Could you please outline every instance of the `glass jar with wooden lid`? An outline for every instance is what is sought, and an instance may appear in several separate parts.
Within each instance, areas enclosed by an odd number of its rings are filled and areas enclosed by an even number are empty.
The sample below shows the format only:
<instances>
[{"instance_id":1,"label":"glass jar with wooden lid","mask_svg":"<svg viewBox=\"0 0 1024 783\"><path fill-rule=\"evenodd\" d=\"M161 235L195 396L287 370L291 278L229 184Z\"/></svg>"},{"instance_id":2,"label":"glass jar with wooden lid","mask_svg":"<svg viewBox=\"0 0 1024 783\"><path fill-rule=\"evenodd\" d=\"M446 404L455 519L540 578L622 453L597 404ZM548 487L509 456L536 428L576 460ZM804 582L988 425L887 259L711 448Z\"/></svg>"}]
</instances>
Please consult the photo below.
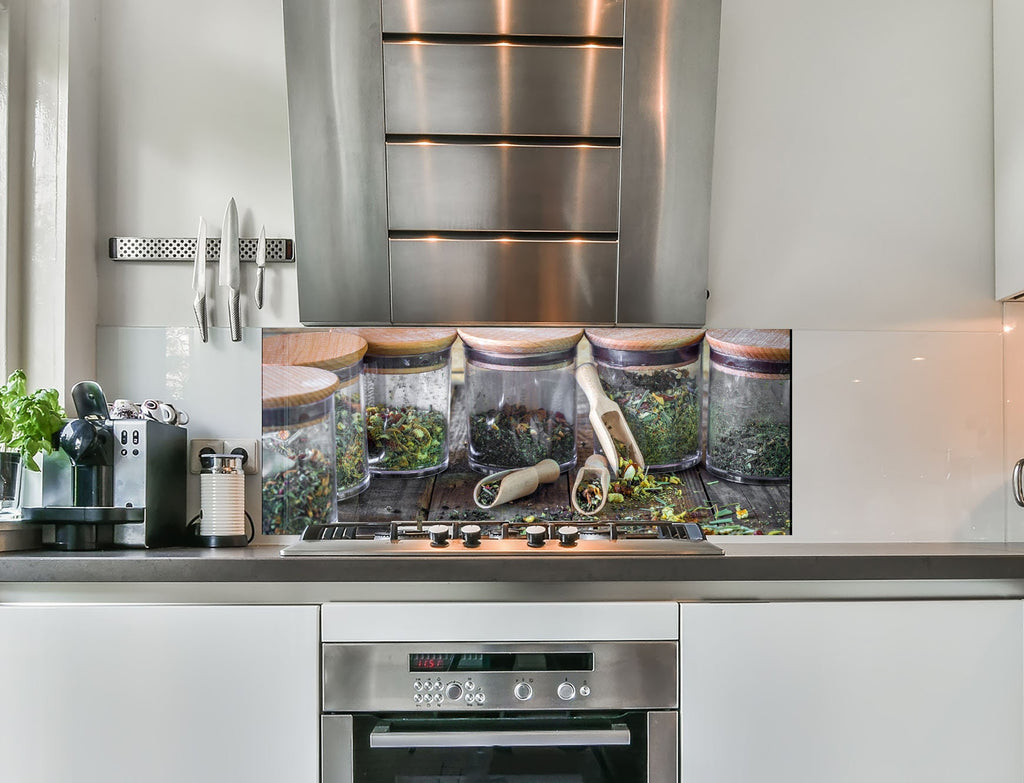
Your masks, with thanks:
<instances>
[{"instance_id":1,"label":"glass jar with wooden lid","mask_svg":"<svg viewBox=\"0 0 1024 783\"><path fill-rule=\"evenodd\" d=\"M263 364L273 365L306 366L327 370L337 377L339 385L334 394L334 403L336 446L336 488L339 501L358 495L370 485L370 473L368 469L361 362L367 347L365 341L359 336L336 330L306 330L299 332L263 333Z\"/></svg>"},{"instance_id":2,"label":"glass jar with wooden lid","mask_svg":"<svg viewBox=\"0 0 1024 783\"><path fill-rule=\"evenodd\" d=\"M311 367L262 365L262 530L268 534L300 534L308 524L334 522L337 518L334 394L339 385L338 378L329 371Z\"/></svg>"},{"instance_id":3,"label":"glass jar with wooden lid","mask_svg":"<svg viewBox=\"0 0 1024 783\"><path fill-rule=\"evenodd\" d=\"M581 329L559 328L467 328L458 330L465 348L467 413L469 418L469 464L473 469L485 472L530 466L548 457L558 463L562 472L572 468L576 461L575 413L576 409L575 357L577 344L584 333Z\"/></svg>"},{"instance_id":4,"label":"glass jar with wooden lid","mask_svg":"<svg viewBox=\"0 0 1024 783\"><path fill-rule=\"evenodd\" d=\"M738 482L771 482L788 481L791 476L791 392L790 335L789 330L758 330L732 329L707 331L706 338L709 348L708 434L705 464L710 472L725 479Z\"/></svg>"},{"instance_id":5,"label":"glass jar with wooden lid","mask_svg":"<svg viewBox=\"0 0 1024 783\"><path fill-rule=\"evenodd\" d=\"M416 477L437 474L447 467L449 459L449 432L451 389L451 347L456 338L455 328L432 328L363 327L349 330L366 340L367 350L363 360L366 401L367 443L370 472L379 475Z\"/></svg>"},{"instance_id":6,"label":"glass jar with wooden lid","mask_svg":"<svg viewBox=\"0 0 1024 783\"><path fill-rule=\"evenodd\" d=\"M701 368L703 329L633 328L597 328L585 330L604 391L620 407L650 471L672 471L686 469L701 462L701 440L700 436L703 382Z\"/></svg>"}]
</instances>

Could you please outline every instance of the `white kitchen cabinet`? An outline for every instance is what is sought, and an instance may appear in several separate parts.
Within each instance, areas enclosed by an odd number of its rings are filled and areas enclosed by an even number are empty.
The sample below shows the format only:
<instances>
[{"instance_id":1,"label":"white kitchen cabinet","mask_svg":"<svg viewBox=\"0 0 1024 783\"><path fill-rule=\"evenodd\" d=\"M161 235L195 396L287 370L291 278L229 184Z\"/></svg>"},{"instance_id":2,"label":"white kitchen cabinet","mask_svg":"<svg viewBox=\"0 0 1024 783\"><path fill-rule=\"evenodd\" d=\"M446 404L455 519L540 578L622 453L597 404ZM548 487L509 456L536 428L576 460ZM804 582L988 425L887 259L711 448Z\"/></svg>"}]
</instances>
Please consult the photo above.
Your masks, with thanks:
<instances>
[{"instance_id":1,"label":"white kitchen cabinet","mask_svg":"<svg viewBox=\"0 0 1024 783\"><path fill-rule=\"evenodd\" d=\"M0 779L14 783L222 783L226 781L312 783L318 780L319 735L318 660L318 607L300 606L38 605L0 607Z\"/></svg>"},{"instance_id":2,"label":"white kitchen cabinet","mask_svg":"<svg viewBox=\"0 0 1024 783\"><path fill-rule=\"evenodd\" d=\"M1024 222L1020 219L1024 206L1024 2L1020 0L993 0L993 110L994 132L994 207L995 295L997 299L1013 298L1024 292Z\"/></svg>"},{"instance_id":3,"label":"white kitchen cabinet","mask_svg":"<svg viewBox=\"0 0 1024 783\"><path fill-rule=\"evenodd\" d=\"M704 604L681 606L681 687L682 783L964 783L1019 783L1022 779L1024 624L1021 601L957 601Z\"/></svg>"}]
</instances>

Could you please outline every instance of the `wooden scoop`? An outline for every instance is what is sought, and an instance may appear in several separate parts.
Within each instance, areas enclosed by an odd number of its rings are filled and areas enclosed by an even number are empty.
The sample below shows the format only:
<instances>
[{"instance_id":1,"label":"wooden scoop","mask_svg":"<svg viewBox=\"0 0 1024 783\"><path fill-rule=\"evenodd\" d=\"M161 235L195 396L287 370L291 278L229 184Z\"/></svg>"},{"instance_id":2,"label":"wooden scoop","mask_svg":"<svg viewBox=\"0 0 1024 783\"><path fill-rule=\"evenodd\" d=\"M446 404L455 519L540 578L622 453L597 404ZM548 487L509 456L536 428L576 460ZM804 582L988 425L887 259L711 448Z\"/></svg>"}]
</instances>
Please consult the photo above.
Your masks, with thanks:
<instances>
[{"instance_id":1,"label":"wooden scoop","mask_svg":"<svg viewBox=\"0 0 1024 783\"><path fill-rule=\"evenodd\" d=\"M545 459L533 466L494 473L480 480L474 488L473 497L478 507L488 509L517 499L533 493L541 483L550 483L558 479L561 473L559 464L551 459ZM500 480L500 486L494 499L488 504L481 502L480 493L482 485Z\"/></svg>"},{"instance_id":2,"label":"wooden scoop","mask_svg":"<svg viewBox=\"0 0 1024 783\"><path fill-rule=\"evenodd\" d=\"M574 509L578 512L588 516L597 514L603 509L608 497L610 482L610 474L607 461L603 455L593 453L585 462L583 467L578 471L571 495L571 502ZM593 480L600 481L601 493L601 499L597 507L591 510L586 510L579 505L577 496L580 487Z\"/></svg>"},{"instance_id":3,"label":"wooden scoop","mask_svg":"<svg viewBox=\"0 0 1024 783\"><path fill-rule=\"evenodd\" d=\"M645 470L645 462L639 447L618 405L607 397L601 385L595 364L585 363L576 368L576 379L587 397L590 406L589 419L595 435L607 460L612 477L618 477L618 452L615 445L615 441L622 443L626 448L628 458L634 462L640 470Z\"/></svg>"}]
</instances>

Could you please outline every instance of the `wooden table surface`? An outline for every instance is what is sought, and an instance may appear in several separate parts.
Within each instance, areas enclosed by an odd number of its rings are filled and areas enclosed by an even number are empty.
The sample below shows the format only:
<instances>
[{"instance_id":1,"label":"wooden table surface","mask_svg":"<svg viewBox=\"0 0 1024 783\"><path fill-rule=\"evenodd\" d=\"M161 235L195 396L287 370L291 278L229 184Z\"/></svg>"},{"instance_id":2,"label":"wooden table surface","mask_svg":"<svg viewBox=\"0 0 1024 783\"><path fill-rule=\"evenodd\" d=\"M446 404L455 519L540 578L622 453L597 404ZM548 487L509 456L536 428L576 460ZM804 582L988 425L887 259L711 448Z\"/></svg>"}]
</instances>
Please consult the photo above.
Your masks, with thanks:
<instances>
[{"instance_id":1,"label":"wooden table surface","mask_svg":"<svg viewBox=\"0 0 1024 783\"><path fill-rule=\"evenodd\" d=\"M570 504L570 490L576 471L570 471L551 484L543 485L530 497L485 511L477 508L472 498L472 490L483 475L470 469L467 460L468 423L463 402L463 385L455 385L453 393L450 429L450 457L448 469L436 476L421 478L374 476L368 489L358 496L338 504L338 521L357 522L476 520L520 521L530 515L541 521L550 520L645 521L665 507L671 507L675 514L685 511L686 521L699 521L708 534L774 534L791 532L791 484L787 482L760 485L740 484L718 479L699 466L677 473L679 484L664 483L652 496L643 501L609 502L598 516L588 518L574 512ZM581 406L576 417L578 466L595 450L592 432L587 419L587 405L584 396L579 394ZM655 474L666 479L668 474Z\"/></svg>"}]
</instances>

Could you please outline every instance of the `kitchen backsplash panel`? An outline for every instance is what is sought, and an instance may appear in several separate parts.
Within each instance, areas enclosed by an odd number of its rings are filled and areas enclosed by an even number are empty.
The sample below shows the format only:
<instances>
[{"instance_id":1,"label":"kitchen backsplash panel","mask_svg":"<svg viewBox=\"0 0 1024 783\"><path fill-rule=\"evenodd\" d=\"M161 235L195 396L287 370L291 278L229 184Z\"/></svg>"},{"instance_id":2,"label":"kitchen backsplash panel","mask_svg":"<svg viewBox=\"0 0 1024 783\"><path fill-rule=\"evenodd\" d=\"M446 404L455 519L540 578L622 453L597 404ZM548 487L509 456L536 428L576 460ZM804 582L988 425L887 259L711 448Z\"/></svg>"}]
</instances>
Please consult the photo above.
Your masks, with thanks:
<instances>
[{"instance_id":1,"label":"kitchen backsplash panel","mask_svg":"<svg viewBox=\"0 0 1024 783\"><path fill-rule=\"evenodd\" d=\"M1004 532L1004 496L1007 474L1002 463L1002 341L1000 333L795 331L793 426L793 509L796 538L809 541L876 542L1003 541Z\"/></svg>"},{"instance_id":2,"label":"kitchen backsplash panel","mask_svg":"<svg viewBox=\"0 0 1024 783\"><path fill-rule=\"evenodd\" d=\"M1008 472L1019 455L1010 442L1016 430L1018 443L1024 441L1024 422L1015 419L1014 388L1024 390L1024 375L1013 372L1014 362L1024 368L1024 346L1016 338L1016 319L1024 315L1024 303L1007 305L1007 337L999 333L794 331L793 336L794 367L793 426L793 535L780 540L850 542L1003 541L1009 516L1009 540L1024 540L1024 514L1008 497ZM260 329L245 329L242 343L231 343L226 328L211 329L211 343L201 344L194 327L167 328L101 327L98 331L99 379L111 398L162 396L190 413L189 437L224 435L258 438L260 429ZM247 507L259 525L260 492L257 477L247 479ZM1003 450L1003 379L1004 341L1007 361L1007 450ZM198 513L198 476L189 476L189 514ZM765 546L779 538L764 537ZM185 368L184 353L192 359Z\"/></svg>"},{"instance_id":3,"label":"kitchen backsplash panel","mask_svg":"<svg viewBox=\"0 0 1024 783\"><path fill-rule=\"evenodd\" d=\"M189 413L188 438L260 438L260 395L261 329L243 328L242 342L231 342L228 327L209 328L209 343L202 343L196 327L98 327L97 332L97 378L109 400L123 398L138 401L148 398L161 399ZM260 476L246 476L246 508L258 526L260 507ZM189 475L187 509L190 518L199 512L199 476Z\"/></svg>"}]
</instances>

